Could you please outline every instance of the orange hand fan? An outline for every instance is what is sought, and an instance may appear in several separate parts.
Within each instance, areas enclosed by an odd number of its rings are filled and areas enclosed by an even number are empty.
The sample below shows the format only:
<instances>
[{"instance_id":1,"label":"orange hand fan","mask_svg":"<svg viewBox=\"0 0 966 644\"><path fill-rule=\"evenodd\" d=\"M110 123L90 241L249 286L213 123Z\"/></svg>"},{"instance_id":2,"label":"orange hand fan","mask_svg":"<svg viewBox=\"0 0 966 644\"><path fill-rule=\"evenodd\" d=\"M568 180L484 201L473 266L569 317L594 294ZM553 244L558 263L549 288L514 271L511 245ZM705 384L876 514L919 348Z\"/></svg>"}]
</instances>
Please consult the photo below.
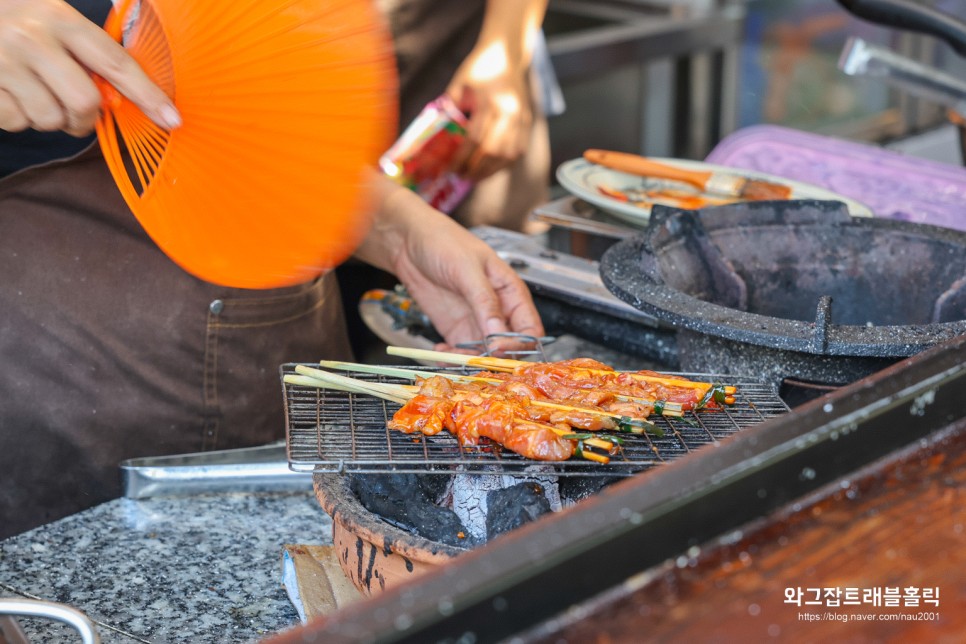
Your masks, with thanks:
<instances>
[{"instance_id":1,"label":"orange hand fan","mask_svg":"<svg viewBox=\"0 0 966 644\"><path fill-rule=\"evenodd\" d=\"M364 237L370 225L362 186L364 168L374 166L395 135L395 67L390 38L370 0L276 0L238 1L142 0L131 12L129 0L110 15L104 29L120 42L124 22L134 20L124 44L148 75L173 98L184 125L169 132L154 124L133 104L104 82L105 105L96 130L113 176L131 210L158 246L185 270L206 281L242 288L271 288L308 281L347 258Z\"/></svg>"}]
</instances>

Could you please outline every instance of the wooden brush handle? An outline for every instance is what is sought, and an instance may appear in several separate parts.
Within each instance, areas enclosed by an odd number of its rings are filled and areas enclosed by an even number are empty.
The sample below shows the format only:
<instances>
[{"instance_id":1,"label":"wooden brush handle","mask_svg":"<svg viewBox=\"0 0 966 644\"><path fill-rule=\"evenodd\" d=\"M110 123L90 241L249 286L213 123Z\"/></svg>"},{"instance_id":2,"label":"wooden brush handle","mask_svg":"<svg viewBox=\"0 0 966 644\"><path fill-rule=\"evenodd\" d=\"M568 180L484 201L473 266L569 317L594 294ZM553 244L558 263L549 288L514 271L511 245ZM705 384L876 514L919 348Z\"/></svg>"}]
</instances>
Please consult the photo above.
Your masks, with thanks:
<instances>
[{"instance_id":1,"label":"wooden brush handle","mask_svg":"<svg viewBox=\"0 0 966 644\"><path fill-rule=\"evenodd\" d=\"M693 171L665 165L637 155L626 153L594 149L584 151L584 160L615 170L631 174L678 181L690 184L700 189L704 188L712 173L708 171Z\"/></svg>"}]
</instances>

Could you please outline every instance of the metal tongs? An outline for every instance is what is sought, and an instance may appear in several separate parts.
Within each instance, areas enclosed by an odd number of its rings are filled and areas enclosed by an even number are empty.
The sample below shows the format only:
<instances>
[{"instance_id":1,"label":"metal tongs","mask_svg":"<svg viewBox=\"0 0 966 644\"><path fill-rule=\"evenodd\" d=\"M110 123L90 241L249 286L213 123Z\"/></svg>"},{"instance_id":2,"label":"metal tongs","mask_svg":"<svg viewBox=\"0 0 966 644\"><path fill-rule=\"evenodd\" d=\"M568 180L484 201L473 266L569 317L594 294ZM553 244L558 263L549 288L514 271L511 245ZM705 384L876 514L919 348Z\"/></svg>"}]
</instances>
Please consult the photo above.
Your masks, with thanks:
<instances>
[{"instance_id":1,"label":"metal tongs","mask_svg":"<svg viewBox=\"0 0 966 644\"><path fill-rule=\"evenodd\" d=\"M77 631L83 644L97 644L101 641L93 622L85 615L79 611L65 604L47 601L16 598L0 598L0 641L9 644L28 644L29 640L13 616L45 618L65 623Z\"/></svg>"},{"instance_id":2,"label":"metal tongs","mask_svg":"<svg viewBox=\"0 0 966 644\"><path fill-rule=\"evenodd\" d=\"M311 473L295 472L289 467L285 442L279 442L262 446L170 456L129 459L121 463L124 497L139 499L160 496L172 496L222 492L255 492L311 490Z\"/></svg>"},{"instance_id":3,"label":"metal tongs","mask_svg":"<svg viewBox=\"0 0 966 644\"><path fill-rule=\"evenodd\" d=\"M966 83L956 77L926 65L897 54L888 49L872 45L857 37L850 37L847 41L839 60L839 68L848 75L857 76L862 75L881 79L899 88L907 90L917 95L949 108L960 114L966 115Z\"/></svg>"}]
</instances>

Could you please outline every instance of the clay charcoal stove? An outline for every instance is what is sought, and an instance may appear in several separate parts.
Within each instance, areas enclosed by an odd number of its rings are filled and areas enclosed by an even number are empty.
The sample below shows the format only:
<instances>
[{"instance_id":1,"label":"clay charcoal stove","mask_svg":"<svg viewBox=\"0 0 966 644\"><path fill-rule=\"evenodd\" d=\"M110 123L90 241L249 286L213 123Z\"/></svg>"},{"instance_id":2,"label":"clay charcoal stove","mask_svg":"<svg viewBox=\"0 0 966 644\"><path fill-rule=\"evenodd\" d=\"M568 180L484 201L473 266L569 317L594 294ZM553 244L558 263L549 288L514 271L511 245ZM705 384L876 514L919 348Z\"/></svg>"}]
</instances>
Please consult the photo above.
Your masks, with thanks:
<instances>
[{"instance_id":1,"label":"clay charcoal stove","mask_svg":"<svg viewBox=\"0 0 966 644\"><path fill-rule=\"evenodd\" d=\"M456 475L436 474L315 474L316 494L322 506L333 518L333 538L343 570L360 591L368 595L384 590L553 512L574 505L623 477L575 477L553 478L536 471L532 476L491 474ZM457 496L475 508L469 513L453 504Z\"/></svg>"},{"instance_id":2,"label":"clay charcoal stove","mask_svg":"<svg viewBox=\"0 0 966 644\"><path fill-rule=\"evenodd\" d=\"M727 381L737 386L736 403L723 408L654 419L660 434L626 435L622 448L607 464L576 459L550 463L532 461L485 445L468 449L450 435L422 436L389 430L386 425L398 406L376 397L286 383L283 376L295 372L296 364L282 365L287 421L289 463L293 469L314 472L316 496L333 519L333 538L344 572L366 595L387 588L561 509L576 505L613 482L672 461L789 410L771 386L745 377ZM356 377L395 383L395 378L355 373ZM709 379L706 374L682 374L688 377Z\"/></svg>"}]
</instances>

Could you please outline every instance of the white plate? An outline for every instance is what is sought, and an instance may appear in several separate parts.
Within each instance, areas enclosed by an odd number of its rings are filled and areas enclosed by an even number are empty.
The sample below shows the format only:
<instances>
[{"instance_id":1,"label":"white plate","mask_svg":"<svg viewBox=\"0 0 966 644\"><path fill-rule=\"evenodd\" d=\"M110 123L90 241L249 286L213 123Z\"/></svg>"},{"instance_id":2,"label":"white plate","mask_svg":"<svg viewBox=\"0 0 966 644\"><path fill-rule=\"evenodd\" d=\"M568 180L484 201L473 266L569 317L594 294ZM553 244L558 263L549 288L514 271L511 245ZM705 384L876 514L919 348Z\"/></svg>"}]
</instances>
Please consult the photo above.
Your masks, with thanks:
<instances>
[{"instance_id":1,"label":"white plate","mask_svg":"<svg viewBox=\"0 0 966 644\"><path fill-rule=\"evenodd\" d=\"M609 169L579 158L565 162L558 167L556 176L561 185L572 194L632 224L645 224L649 219L650 207L621 201L600 192L601 187L622 191L629 191L671 186L682 187L680 183L629 174ZM758 172L681 159L655 158L657 162L690 170L713 171L783 184L792 188L792 199L807 199L843 201L852 217L873 217L871 209L862 203L816 186Z\"/></svg>"}]
</instances>

